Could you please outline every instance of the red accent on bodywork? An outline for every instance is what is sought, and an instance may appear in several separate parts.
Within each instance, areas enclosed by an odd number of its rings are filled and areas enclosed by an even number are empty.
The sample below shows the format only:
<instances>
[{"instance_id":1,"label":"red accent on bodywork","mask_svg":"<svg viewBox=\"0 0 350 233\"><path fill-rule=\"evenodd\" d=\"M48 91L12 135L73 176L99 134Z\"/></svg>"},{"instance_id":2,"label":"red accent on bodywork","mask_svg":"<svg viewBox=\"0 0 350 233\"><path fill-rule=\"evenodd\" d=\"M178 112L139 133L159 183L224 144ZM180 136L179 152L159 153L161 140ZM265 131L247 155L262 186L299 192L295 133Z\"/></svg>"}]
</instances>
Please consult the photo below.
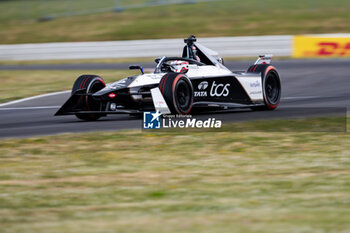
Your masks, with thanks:
<instances>
[{"instance_id":1,"label":"red accent on bodywork","mask_svg":"<svg viewBox=\"0 0 350 233\"><path fill-rule=\"evenodd\" d=\"M112 99L116 97L116 94L115 93L111 93L107 95L109 96L108 97Z\"/></svg>"}]
</instances>

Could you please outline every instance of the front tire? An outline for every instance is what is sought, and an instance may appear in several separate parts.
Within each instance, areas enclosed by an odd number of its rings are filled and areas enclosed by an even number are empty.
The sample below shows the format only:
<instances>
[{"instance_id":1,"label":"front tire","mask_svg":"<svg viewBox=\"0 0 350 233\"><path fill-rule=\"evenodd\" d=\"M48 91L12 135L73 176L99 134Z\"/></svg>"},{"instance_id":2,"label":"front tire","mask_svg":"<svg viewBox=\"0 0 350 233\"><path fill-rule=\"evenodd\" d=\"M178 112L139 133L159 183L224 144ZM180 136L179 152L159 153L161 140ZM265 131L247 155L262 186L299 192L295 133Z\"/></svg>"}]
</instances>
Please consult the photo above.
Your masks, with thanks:
<instances>
[{"instance_id":1,"label":"front tire","mask_svg":"<svg viewBox=\"0 0 350 233\"><path fill-rule=\"evenodd\" d=\"M172 114L186 115L189 114L192 108L194 96L193 98L193 87L191 81L184 74L174 73L168 73L161 79L160 83L159 88Z\"/></svg>"},{"instance_id":2,"label":"front tire","mask_svg":"<svg viewBox=\"0 0 350 233\"><path fill-rule=\"evenodd\" d=\"M83 110L84 111L98 111L99 109L99 103L92 98L92 96L88 96L88 94L91 94L96 92L104 88L105 84L102 78L98 76L94 75L81 75L75 82L72 89L72 95L78 90L84 90L84 94L87 94L87 96L82 96L78 99L77 106L79 108ZM80 114L78 113L74 115L81 120L90 121L95 121L99 119L102 115L100 114Z\"/></svg>"}]
</instances>

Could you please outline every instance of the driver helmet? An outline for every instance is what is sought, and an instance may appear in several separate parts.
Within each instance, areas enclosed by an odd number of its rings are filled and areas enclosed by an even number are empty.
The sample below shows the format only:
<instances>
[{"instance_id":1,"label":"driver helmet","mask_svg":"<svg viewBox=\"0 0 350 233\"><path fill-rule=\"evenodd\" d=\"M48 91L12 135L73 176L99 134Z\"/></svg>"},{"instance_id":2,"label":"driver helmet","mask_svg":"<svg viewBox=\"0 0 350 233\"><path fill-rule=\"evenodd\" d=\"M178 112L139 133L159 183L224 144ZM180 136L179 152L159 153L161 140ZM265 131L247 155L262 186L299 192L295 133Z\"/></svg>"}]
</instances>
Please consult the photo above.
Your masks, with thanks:
<instances>
[{"instance_id":1,"label":"driver helmet","mask_svg":"<svg viewBox=\"0 0 350 233\"><path fill-rule=\"evenodd\" d=\"M197 54L197 48L194 46L192 46L193 56L194 54L194 59L200 62L200 59L198 55Z\"/></svg>"},{"instance_id":2,"label":"driver helmet","mask_svg":"<svg viewBox=\"0 0 350 233\"><path fill-rule=\"evenodd\" d=\"M172 71L178 73L186 73L188 71L189 67L189 62L185 61L177 60L170 62L170 66Z\"/></svg>"}]
</instances>

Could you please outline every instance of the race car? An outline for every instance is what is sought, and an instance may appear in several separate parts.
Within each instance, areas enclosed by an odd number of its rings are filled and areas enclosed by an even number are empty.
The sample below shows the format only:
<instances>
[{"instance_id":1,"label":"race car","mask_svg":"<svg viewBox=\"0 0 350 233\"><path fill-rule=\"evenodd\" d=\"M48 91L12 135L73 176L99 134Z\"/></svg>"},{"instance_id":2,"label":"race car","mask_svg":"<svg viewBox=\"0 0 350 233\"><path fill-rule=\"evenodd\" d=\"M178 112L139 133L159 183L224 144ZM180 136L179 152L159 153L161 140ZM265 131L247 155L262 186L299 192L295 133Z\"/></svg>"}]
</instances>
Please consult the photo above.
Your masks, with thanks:
<instances>
[{"instance_id":1,"label":"race car","mask_svg":"<svg viewBox=\"0 0 350 233\"><path fill-rule=\"evenodd\" d=\"M184 40L185 44L181 57L163 57L155 59L157 65L152 73L145 74L143 68L138 65L130 66L130 69L139 69L141 74L125 78L107 85L102 78L96 75L82 75L74 83L70 97L54 115L74 115L80 119L91 121L110 114L125 114L136 115L148 111L157 111L163 114L185 115L203 111L220 111L235 108L250 108L254 110L275 110L279 104L281 93L281 85L278 70L270 64L273 55L263 55L246 71L231 71L225 66L222 58L214 51L198 43L194 35Z\"/></svg>"}]
</instances>

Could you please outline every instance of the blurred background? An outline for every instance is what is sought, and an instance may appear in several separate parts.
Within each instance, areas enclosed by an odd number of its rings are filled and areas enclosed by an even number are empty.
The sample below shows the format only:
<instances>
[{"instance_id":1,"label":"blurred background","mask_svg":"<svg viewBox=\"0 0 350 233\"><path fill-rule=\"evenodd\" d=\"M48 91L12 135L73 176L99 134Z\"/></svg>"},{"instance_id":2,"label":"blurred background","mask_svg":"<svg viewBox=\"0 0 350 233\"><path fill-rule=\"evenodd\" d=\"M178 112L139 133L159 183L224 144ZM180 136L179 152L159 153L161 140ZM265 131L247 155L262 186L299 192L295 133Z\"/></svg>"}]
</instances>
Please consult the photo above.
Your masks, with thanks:
<instances>
[{"instance_id":1,"label":"blurred background","mask_svg":"<svg viewBox=\"0 0 350 233\"><path fill-rule=\"evenodd\" d=\"M44 18L51 19L55 17L60 17L76 15L90 14L110 11L121 12L125 10L139 8L145 8L159 6L166 6L180 4L194 4L203 2L226 2L226 6L230 5L237 9L244 10L248 10L252 12L257 11L263 11L267 9L298 9L316 10L317 8L338 7L342 7L349 1L343 0L328 1L320 0L298 0L292 1L288 0L284 1L276 0L249 0L245 1L233 0L102 0L98 1L88 0L1 0L0 2L4 3L3 8L8 10L2 11L2 19L17 17L23 19L37 19ZM216 3L211 5L211 9L217 7Z\"/></svg>"},{"instance_id":2,"label":"blurred background","mask_svg":"<svg viewBox=\"0 0 350 233\"><path fill-rule=\"evenodd\" d=\"M97 1L91 0L0 0L0 43L4 44L36 42L124 40L132 39L179 38L193 34L202 37L206 36L267 35L323 33L346 32L350 31L349 20L350 1L344 0L257 0L168 0L101 0Z\"/></svg>"}]
</instances>

